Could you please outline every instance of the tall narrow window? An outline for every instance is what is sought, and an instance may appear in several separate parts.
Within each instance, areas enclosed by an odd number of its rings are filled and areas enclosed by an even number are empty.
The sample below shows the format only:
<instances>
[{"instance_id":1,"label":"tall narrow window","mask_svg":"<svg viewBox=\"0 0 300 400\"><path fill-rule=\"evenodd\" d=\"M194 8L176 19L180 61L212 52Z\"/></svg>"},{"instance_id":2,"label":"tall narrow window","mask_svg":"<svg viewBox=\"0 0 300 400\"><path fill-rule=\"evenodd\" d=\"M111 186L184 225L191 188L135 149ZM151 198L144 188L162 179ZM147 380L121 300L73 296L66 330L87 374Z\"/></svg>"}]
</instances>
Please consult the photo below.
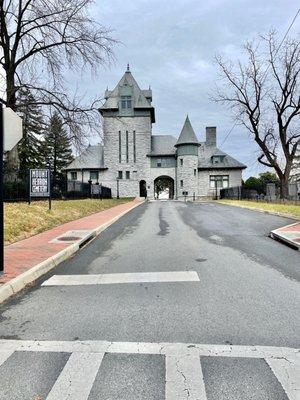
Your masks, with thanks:
<instances>
[{"instance_id":1,"label":"tall narrow window","mask_svg":"<svg viewBox=\"0 0 300 400\"><path fill-rule=\"evenodd\" d=\"M119 163L121 163L122 152L121 139L121 131L119 131Z\"/></svg>"},{"instance_id":2,"label":"tall narrow window","mask_svg":"<svg viewBox=\"0 0 300 400\"><path fill-rule=\"evenodd\" d=\"M183 180L180 180L180 187L183 187Z\"/></svg>"},{"instance_id":3,"label":"tall narrow window","mask_svg":"<svg viewBox=\"0 0 300 400\"><path fill-rule=\"evenodd\" d=\"M183 159L181 157L180 161L180 165L183 166Z\"/></svg>"},{"instance_id":4,"label":"tall narrow window","mask_svg":"<svg viewBox=\"0 0 300 400\"><path fill-rule=\"evenodd\" d=\"M126 131L126 163L130 162L129 161L129 154L128 139L128 131Z\"/></svg>"},{"instance_id":5,"label":"tall narrow window","mask_svg":"<svg viewBox=\"0 0 300 400\"><path fill-rule=\"evenodd\" d=\"M137 132L133 131L133 155L134 163L136 163L136 133Z\"/></svg>"}]
</instances>

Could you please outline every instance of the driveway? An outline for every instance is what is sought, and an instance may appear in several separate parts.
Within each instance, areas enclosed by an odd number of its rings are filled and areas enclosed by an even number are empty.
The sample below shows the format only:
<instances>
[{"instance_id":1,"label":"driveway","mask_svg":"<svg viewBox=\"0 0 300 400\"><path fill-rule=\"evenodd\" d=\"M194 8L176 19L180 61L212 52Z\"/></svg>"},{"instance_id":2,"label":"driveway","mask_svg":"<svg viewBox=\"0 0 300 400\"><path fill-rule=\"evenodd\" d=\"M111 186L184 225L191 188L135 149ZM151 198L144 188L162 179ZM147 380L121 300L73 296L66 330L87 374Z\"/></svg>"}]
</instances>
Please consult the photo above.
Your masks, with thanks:
<instances>
[{"instance_id":1,"label":"driveway","mask_svg":"<svg viewBox=\"0 0 300 400\"><path fill-rule=\"evenodd\" d=\"M196 399L220 400L242 399L295 400L299 394L281 377L294 348L300 348L300 253L268 238L268 233L273 229L293 222L288 219L239 208L212 203L187 203L172 201L154 201L142 205L123 217L72 258L62 264L31 287L0 307L0 350L0 400L18 400L39 398L51 400L76 399L142 400L162 399L173 400ZM297 369L288 372L299 374Z\"/></svg>"}]
</instances>

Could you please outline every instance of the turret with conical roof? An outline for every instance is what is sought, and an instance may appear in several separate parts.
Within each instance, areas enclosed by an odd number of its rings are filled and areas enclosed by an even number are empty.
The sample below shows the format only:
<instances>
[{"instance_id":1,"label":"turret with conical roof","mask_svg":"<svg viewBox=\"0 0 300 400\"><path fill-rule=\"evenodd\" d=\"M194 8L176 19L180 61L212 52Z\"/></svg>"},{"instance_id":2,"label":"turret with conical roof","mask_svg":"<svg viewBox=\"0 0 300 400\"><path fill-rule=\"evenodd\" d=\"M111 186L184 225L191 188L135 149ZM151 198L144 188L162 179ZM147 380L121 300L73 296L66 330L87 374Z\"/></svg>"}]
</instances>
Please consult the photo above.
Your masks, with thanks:
<instances>
[{"instance_id":1,"label":"turret with conical roof","mask_svg":"<svg viewBox=\"0 0 300 400\"><path fill-rule=\"evenodd\" d=\"M198 149L199 143L197 137L189 119L188 114L187 116L182 129L175 146L177 149L176 153L177 155L177 198L181 198L186 196L190 198L192 196L196 197L198 194L198 187L197 183L198 173Z\"/></svg>"},{"instance_id":2,"label":"turret with conical roof","mask_svg":"<svg viewBox=\"0 0 300 400\"><path fill-rule=\"evenodd\" d=\"M176 144L175 146L177 147L181 145L189 145L187 144L199 145L196 135L189 119L188 114L187 116L182 129Z\"/></svg>"}]
</instances>

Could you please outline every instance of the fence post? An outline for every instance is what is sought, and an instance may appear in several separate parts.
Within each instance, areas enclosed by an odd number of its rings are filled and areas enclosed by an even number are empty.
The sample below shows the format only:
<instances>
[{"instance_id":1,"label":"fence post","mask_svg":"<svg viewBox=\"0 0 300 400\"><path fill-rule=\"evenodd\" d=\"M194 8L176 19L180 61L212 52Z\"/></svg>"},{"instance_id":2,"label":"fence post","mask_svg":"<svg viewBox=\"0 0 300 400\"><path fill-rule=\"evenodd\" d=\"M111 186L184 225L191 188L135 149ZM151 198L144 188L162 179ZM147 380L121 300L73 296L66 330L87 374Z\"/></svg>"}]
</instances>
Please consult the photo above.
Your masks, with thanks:
<instances>
[{"instance_id":1,"label":"fence post","mask_svg":"<svg viewBox=\"0 0 300 400\"><path fill-rule=\"evenodd\" d=\"M88 181L89 185L89 197L92 198L92 180L90 180Z\"/></svg>"}]
</instances>

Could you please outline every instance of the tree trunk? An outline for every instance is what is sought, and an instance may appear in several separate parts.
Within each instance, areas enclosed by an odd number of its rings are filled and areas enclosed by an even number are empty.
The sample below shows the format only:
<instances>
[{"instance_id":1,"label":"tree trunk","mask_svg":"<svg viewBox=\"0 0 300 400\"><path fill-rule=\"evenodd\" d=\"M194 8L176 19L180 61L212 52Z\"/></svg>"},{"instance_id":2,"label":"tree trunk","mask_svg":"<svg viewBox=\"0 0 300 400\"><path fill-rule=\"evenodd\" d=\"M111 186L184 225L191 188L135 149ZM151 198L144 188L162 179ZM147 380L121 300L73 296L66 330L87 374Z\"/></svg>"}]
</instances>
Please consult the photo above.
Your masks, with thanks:
<instances>
[{"instance_id":1,"label":"tree trunk","mask_svg":"<svg viewBox=\"0 0 300 400\"><path fill-rule=\"evenodd\" d=\"M11 109L15 111L16 109L16 91L14 75L14 71L10 70L8 70L6 76L6 106L11 108ZM16 170L20 168L20 161L18 151L18 146L16 145L13 149L7 152L6 156L6 160L8 169L15 170Z\"/></svg>"},{"instance_id":2,"label":"tree trunk","mask_svg":"<svg viewBox=\"0 0 300 400\"><path fill-rule=\"evenodd\" d=\"M283 199L288 199L289 195L289 180L284 176L280 178L280 198Z\"/></svg>"},{"instance_id":3,"label":"tree trunk","mask_svg":"<svg viewBox=\"0 0 300 400\"><path fill-rule=\"evenodd\" d=\"M16 98L16 94L15 77L15 73L14 71L9 69L7 72L6 79L6 94L7 100L6 98L7 103L7 107L9 107L13 110L15 111L16 109L16 103L17 99Z\"/></svg>"}]
</instances>

